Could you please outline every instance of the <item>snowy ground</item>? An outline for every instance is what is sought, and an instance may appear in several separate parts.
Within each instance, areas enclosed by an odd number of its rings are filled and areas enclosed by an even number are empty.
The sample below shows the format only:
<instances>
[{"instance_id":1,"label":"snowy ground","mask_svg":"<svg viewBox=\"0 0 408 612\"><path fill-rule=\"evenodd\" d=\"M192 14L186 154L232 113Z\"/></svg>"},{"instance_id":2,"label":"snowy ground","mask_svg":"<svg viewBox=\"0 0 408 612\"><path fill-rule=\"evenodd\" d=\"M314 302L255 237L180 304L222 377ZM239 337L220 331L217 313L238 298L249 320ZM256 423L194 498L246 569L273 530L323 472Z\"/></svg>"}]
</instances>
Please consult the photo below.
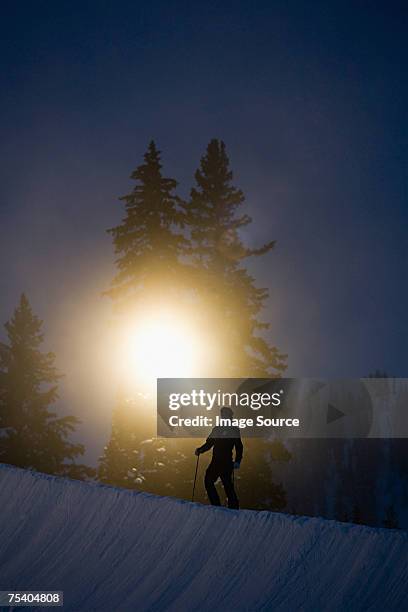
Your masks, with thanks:
<instances>
[{"instance_id":1,"label":"snowy ground","mask_svg":"<svg viewBox=\"0 0 408 612\"><path fill-rule=\"evenodd\" d=\"M98 485L66 480L0 465L0 590L64 590L64 611L150 611L173 610L178 612L203 611L301 611L408 610L408 533L357 526L310 518L297 518L268 512L232 511Z\"/></svg>"}]
</instances>

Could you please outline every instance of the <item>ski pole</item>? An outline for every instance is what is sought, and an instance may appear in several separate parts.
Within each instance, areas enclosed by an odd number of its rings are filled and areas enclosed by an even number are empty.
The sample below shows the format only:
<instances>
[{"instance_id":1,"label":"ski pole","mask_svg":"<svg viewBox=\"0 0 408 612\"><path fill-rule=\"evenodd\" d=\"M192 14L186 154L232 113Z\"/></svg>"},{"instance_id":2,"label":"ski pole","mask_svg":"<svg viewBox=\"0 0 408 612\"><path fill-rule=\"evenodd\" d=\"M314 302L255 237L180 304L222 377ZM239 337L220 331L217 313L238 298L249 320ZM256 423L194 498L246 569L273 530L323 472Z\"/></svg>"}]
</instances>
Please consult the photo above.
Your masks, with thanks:
<instances>
[{"instance_id":1,"label":"ski pole","mask_svg":"<svg viewBox=\"0 0 408 612\"><path fill-rule=\"evenodd\" d=\"M199 455L197 455L197 459L195 472L193 488L191 501L193 502L194 498L195 489L196 483L197 474L199 462Z\"/></svg>"}]
</instances>

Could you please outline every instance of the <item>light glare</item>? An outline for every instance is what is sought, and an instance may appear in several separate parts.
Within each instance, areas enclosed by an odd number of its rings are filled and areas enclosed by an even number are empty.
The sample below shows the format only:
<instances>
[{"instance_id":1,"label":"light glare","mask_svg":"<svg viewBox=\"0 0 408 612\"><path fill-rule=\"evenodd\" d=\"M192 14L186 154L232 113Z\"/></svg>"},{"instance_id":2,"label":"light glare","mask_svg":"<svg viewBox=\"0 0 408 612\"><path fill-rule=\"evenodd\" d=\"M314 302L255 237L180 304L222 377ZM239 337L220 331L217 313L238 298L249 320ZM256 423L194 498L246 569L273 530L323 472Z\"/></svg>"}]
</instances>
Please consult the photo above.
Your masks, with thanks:
<instances>
[{"instance_id":1,"label":"light glare","mask_svg":"<svg viewBox=\"0 0 408 612\"><path fill-rule=\"evenodd\" d=\"M126 344L125 359L129 374L140 383L152 385L157 378L193 377L197 365L195 356L199 351L199 341L188 325L174 317L162 315L139 322L135 327L128 332Z\"/></svg>"}]
</instances>

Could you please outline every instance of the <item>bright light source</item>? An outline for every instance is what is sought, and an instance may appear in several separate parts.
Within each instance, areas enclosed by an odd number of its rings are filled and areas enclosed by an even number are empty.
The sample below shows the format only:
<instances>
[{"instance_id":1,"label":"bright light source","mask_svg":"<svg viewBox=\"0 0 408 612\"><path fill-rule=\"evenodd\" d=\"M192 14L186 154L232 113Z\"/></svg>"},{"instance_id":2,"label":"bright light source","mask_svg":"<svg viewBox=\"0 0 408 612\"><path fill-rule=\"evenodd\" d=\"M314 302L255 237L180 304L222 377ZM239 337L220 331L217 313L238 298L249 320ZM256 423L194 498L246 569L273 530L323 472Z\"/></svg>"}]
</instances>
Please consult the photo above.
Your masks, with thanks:
<instances>
[{"instance_id":1,"label":"bright light source","mask_svg":"<svg viewBox=\"0 0 408 612\"><path fill-rule=\"evenodd\" d=\"M136 324L131 325L124 330L121 360L125 370L127 379L137 385L152 386L157 378L193 377L199 375L198 366L203 350L203 343L194 327L174 314L162 313L156 313L149 317L140 318Z\"/></svg>"}]
</instances>

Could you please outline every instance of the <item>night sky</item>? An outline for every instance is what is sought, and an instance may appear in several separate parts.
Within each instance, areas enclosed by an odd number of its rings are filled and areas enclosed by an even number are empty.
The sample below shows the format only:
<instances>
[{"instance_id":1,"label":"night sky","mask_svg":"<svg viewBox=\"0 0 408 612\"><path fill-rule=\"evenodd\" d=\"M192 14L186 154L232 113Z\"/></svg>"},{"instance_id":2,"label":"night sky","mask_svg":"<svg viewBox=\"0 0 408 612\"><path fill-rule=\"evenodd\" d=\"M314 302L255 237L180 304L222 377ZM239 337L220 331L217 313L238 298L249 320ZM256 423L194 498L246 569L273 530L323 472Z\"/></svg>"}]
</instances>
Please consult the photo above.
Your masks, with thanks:
<instances>
[{"instance_id":1,"label":"night sky","mask_svg":"<svg viewBox=\"0 0 408 612\"><path fill-rule=\"evenodd\" d=\"M112 312L109 300L100 296L113 276L113 247L105 229L119 222L123 214L117 198L131 189L130 173L139 163L152 137L163 152L164 173L180 181L180 195L188 195L199 159L211 137L225 140L237 184L244 190L254 223L244 232L250 245L276 238L276 250L251 266L260 283L271 288L271 300L264 314L272 324L271 338L289 356L289 376L364 376L378 367L395 376L407 376L408 330L407 249L407 4L402 2L125 2L4 2L0 22L0 124L1 128L0 237L0 322L8 320L23 290L44 322L48 346L57 353L57 363L66 375L61 391L61 407L85 421L81 433L92 454L99 451L108 433L115 392L109 377L109 361L102 338Z\"/></svg>"}]
</instances>

